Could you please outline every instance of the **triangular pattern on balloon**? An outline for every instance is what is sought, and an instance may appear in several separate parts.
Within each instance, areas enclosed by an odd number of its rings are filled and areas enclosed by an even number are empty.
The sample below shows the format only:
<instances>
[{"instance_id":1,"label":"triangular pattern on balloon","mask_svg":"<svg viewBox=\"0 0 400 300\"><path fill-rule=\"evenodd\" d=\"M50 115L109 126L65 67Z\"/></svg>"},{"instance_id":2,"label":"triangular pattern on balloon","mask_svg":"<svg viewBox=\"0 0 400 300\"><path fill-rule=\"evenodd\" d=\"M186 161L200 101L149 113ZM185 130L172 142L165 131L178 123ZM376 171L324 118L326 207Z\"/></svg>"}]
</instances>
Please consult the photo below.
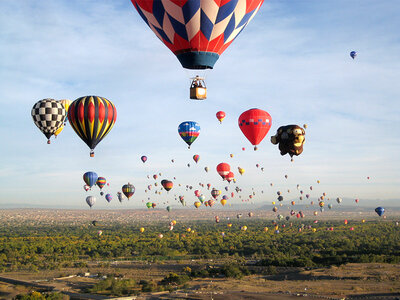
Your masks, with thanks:
<instances>
[{"instance_id":1,"label":"triangular pattern on balloon","mask_svg":"<svg viewBox=\"0 0 400 300\"><path fill-rule=\"evenodd\" d=\"M156 35L179 59L184 68L197 69L212 68L219 57L236 37L252 19L261 7L263 0L168 0L131 0L139 14Z\"/></svg>"}]
</instances>

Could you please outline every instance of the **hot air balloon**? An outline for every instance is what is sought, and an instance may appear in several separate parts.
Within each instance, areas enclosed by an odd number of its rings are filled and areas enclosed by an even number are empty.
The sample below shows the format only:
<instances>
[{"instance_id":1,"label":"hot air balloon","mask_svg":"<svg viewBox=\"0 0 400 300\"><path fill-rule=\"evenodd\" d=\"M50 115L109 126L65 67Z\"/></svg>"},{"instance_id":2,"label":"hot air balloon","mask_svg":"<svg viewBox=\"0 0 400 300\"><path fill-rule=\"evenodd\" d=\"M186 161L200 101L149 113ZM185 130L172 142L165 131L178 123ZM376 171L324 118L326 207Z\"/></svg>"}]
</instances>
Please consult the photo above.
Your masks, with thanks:
<instances>
[{"instance_id":1,"label":"hot air balloon","mask_svg":"<svg viewBox=\"0 0 400 300\"><path fill-rule=\"evenodd\" d=\"M141 156L141 159L144 164L147 160L147 156Z\"/></svg>"},{"instance_id":2,"label":"hot air balloon","mask_svg":"<svg viewBox=\"0 0 400 300\"><path fill-rule=\"evenodd\" d=\"M122 203L123 199L122 193L120 192L118 192L117 195L119 202Z\"/></svg>"},{"instance_id":3,"label":"hot air balloon","mask_svg":"<svg viewBox=\"0 0 400 300\"><path fill-rule=\"evenodd\" d=\"M198 200L202 203L204 202L205 198L206 197L202 194L198 196Z\"/></svg>"},{"instance_id":4,"label":"hot air balloon","mask_svg":"<svg viewBox=\"0 0 400 300\"><path fill-rule=\"evenodd\" d=\"M384 213L385 209L382 207L377 207L375 210L376 213L380 216L382 216Z\"/></svg>"},{"instance_id":5,"label":"hot air balloon","mask_svg":"<svg viewBox=\"0 0 400 300\"><path fill-rule=\"evenodd\" d=\"M68 119L68 113L69 107L72 102L72 101L67 99L63 99L58 101L60 103L64 106L66 113L66 117L64 121L64 126L65 126Z\"/></svg>"},{"instance_id":6,"label":"hot air balloon","mask_svg":"<svg viewBox=\"0 0 400 300\"><path fill-rule=\"evenodd\" d=\"M242 226L241 229L243 231L247 231L247 226Z\"/></svg>"},{"instance_id":7,"label":"hot air balloon","mask_svg":"<svg viewBox=\"0 0 400 300\"><path fill-rule=\"evenodd\" d=\"M222 122L226 116L225 112L221 111L218 111L216 114L216 116L220 123L222 123Z\"/></svg>"},{"instance_id":8,"label":"hot air balloon","mask_svg":"<svg viewBox=\"0 0 400 300\"><path fill-rule=\"evenodd\" d=\"M110 194L106 194L105 199L109 202L111 202L112 198L112 195Z\"/></svg>"},{"instance_id":9,"label":"hot air balloon","mask_svg":"<svg viewBox=\"0 0 400 300\"><path fill-rule=\"evenodd\" d=\"M227 200L225 199L221 199L220 203L221 203L224 207L227 202Z\"/></svg>"},{"instance_id":10,"label":"hot air balloon","mask_svg":"<svg viewBox=\"0 0 400 300\"><path fill-rule=\"evenodd\" d=\"M216 199L221 193L222 192L216 189L212 189L211 194L214 199Z\"/></svg>"},{"instance_id":11,"label":"hot air balloon","mask_svg":"<svg viewBox=\"0 0 400 300\"><path fill-rule=\"evenodd\" d=\"M84 187L85 192L86 191L90 190L90 186L89 186L85 184Z\"/></svg>"},{"instance_id":12,"label":"hot air balloon","mask_svg":"<svg viewBox=\"0 0 400 300\"><path fill-rule=\"evenodd\" d=\"M197 201L195 203L194 201L194 205L197 209L198 208L201 206L201 202Z\"/></svg>"},{"instance_id":13,"label":"hot air balloon","mask_svg":"<svg viewBox=\"0 0 400 300\"><path fill-rule=\"evenodd\" d=\"M92 208L92 207L95 203L96 202L96 198L93 196L88 196L86 199L86 201L90 208Z\"/></svg>"},{"instance_id":14,"label":"hot air balloon","mask_svg":"<svg viewBox=\"0 0 400 300\"><path fill-rule=\"evenodd\" d=\"M54 134L54 136L56 139L58 135L63 131L64 127L65 126L62 126L58 128Z\"/></svg>"},{"instance_id":15,"label":"hot air balloon","mask_svg":"<svg viewBox=\"0 0 400 300\"><path fill-rule=\"evenodd\" d=\"M163 234L160 233L158 236L158 238L162 239L163 238Z\"/></svg>"},{"instance_id":16,"label":"hot air balloon","mask_svg":"<svg viewBox=\"0 0 400 300\"><path fill-rule=\"evenodd\" d=\"M355 51L351 51L350 53L350 57L354 60L357 55L357 52Z\"/></svg>"},{"instance_id":17,"label":"hot air balloon","mask_svg":"<svg viewBox=\"0 0 400 300\"><path fill-rule=\"evenodd\" d=\"M184 68L193 70L206 69L212 69L219 57L245 27L258 11L263 2L262 0L248 1L240 0L220 2L204 1L155 1L131 0L139 14L156 35L176 56Z\"/></svg>"},{"instance_id":18,"label":"hot air balloon","mask_svg":"<svg viewBox=\"0 0 400 300\"><path fill-rule=\"evenodd\" d=\"M230 170L230 165L226 163L221 163L217 165L216 169L219 175L224 179L225 179L225 177L229 174Z\"/></svg>"},{"instance_id":19,"label":"hot air balloon","mask_svg":"<svg viewBox=\"0 0 400 300\"><path fill-rule=\"evenodd\" d=\"M246 170L240 167L238 167L238 173L239 171L240 175L243 175L245 171Z\"/></svg>"},{"instance_id":20,"label":"hot air balloon","mask_svg":"<svg viewBox=\"0 0 400 300\"><path fill-rule=\"evenodd\" d=\"M83 175L83 179L88 186L91 187L95 184L98 179L98 177L97 173L90 171L88 172L87 172Z\"/></svg>"},{"instance_id":21,"label":"hot air balloon","mask_svg":"<svg viewBox=\"0 0 400 300\"><path fill-rule=\"evenodd\" d=\"M188 148L190 149L191 144L196 140L200 133L200 126L197 122L191 121L186 121L181 123L178 127L178 132L182 139L188 144Z\"/></svg>"},{"instance_id":22,"label":"hot air balloon","mask_svg":"<svg viewBox=\"0 0 400 300\"><path fill-rule=\"evenodd\" d=\"M355 199L355 202L358 203L359 201L359 199Z\"/></svg>"},{"instance_id":23,"label":"hot air balloon","mask_svg":"<svg viewBox=\"0 0 400 300\"><path fill-rule=\"evenodd\" d=\"M169 213L171 211L171 207L169 206L167 206L166 209Z\"/></svg>"},{"instance_id":24,"label":"hot air balloon","mask_svg":"<svg viewBox=\"0 0 400 300\"><path fill-rule=\"evenodd\" d=\"M131 196L135 193L135 187L131 184L130 183L123 185L122 190L122 191L124 194L128 199L129 200Z\"/></svg>"},{"instance_id":25,"label":"hot air balloon","mask_svg":"<svg viewBox=\"0 0 400 300\"><path fill-rule=\"evenodd\" d=\"M194 154L193 159L197 164L200 159L200 156L199 155L195 155Z\"/></svg>"},{"instance_id":26,"label":"hot air balloon","mask_svg":"<svg viewBox=\"0 0 400 300\"><path fill-rule=\"evenodd\" d=\"M100 189L101 191L102 189L106 184L106 178L102 177L98 177L97 182L96 180L96 184Z\"/></svg>"},{"instance_id":27,"label":"hot air balloon","mask_svg":"<svg viewBox=\"0 0 400 300\"><path fill-rule=\"evenodd\" d=\"M234 173L233 172L229 172L226 176L225 179L230 183L234 178Z\"/></svg>"},{"instance_id":28,"label":"hot air balloon","mask_svg":"<svg viewBox=\"0 0 400 300\"><path fill-rule=\"evenodd\" d=\"M239 127L243 133L250 142L250 143L255 146L253 150L257 150L257 146L264 138L267 134L271 126L272 122L271 116L267 112L260 109L250 109L250 110L243 112L240 116L238 120Z\"/></svg>"},{"instance_id":29,"label":"hot air balloon","mask_svg":"<svg viewBox=\"0 0 400 300\"><path fill-rule=\"evenodd\" d=\"M207 173L209 171L209 167L205 167L204 169Z\"/></svg>"},{"instance_id":30,"label":"hot air balloon","mask_svg":"<svg viewBox=\"0 0 400 300\"><path fill-rule=\"evenodd\" d=\"M173 182L168 180L164 180L162 181L161 182L161 183L164 188L167 192L171 190L173 186Z\"/></svg>"},{"instance_id":31,"label":"hot air balloon","mask_svg":"<svg viewBox=\"0 0 400 300\"><path fill-rule=\"evenodd\" d=\"M342 201L342 199L338 197L336 199L337 203L339 203L339 205Z\"/></svg>"},{"instance_id":32,"label":"hot air balloon","mask_svg":"<svg viewBox=\"0 0 400 300\"><path fill-rule=\"evenodd\" d=\"M230 158L233 158L235 156L232 154L230 154Z\"/></svg>"},{"instance_id":33,"label":"hot air balloon","mask_svg":"<svg viewBox=\"0 0 400 300\"><path fill-rule=\"evenodd\" d=\"M153 202L152 205L153 210L155 208L157 204Z\"/></svg>"},{"instance_id":34,"label":"hot air balloon","mask_svg":"<svg viewBox=\"0 0 400 300\"><path fill-rule=\"evenodd\" d=\"M62 127L64 123L67 116L67 112L64 107L61 103L53 99L44 99L37 102L33 107L31 111L31 115L35 124L39 129L46 137L48 139L47 143L50 144L50 138L58 129Z\"/></svg>"},{"instance_id":35,"label":"hot air balloon","mask_svg":"<svg viewBox=\"0 0 400 300\"><path fill-rule=\"evenodd\" d=\"M299 156L303 151L303 146L305 139L305 133L304 129L297 125L288 125L286 126L282 126L278 128L276 135L271 137L271 141L273 145L279 144L279 149L282 156L288 153L291 157L294 155Z\"/></svg>"},{"instance_id":36,"label":"hot air balloon","mask_svg":"<svg viewBox=\"0 0 400 300\"><path fill-rule=\"evenodd\" d=\"M140 233L142 233L146 230L144 229L146 228L142 227L139 229Z\"/></svg>"},{"instance_id":37,"label":"hot air balloon","mask_svg":"<svg viewBox=\"0 0 400 300\"><path fill-rule=\"evenodd\" d=\"M87 96L76 99L70 106L68 113L68 119L72 127L77 134L90 148L90 156L94 157L94 150L97 145L111 130L115 123L117 115L116 109L113 103L106 98L95 96Z\"/></svg>"}]
</instances>

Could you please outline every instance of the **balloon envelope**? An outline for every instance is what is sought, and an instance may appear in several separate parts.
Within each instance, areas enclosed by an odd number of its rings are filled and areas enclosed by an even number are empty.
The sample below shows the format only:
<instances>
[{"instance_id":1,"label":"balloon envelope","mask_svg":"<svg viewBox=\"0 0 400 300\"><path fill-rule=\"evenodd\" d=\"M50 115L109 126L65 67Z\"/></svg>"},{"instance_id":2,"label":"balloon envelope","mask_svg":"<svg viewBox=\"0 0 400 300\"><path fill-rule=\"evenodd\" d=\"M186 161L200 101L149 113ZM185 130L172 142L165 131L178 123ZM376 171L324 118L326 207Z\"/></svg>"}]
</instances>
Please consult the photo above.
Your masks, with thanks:
<instances>
[{"instance_id":1,"label":"balloon envelope","mask_svg":"<svg viewBox=\"0 0 400 300\"><path fill-rule=\"evenodd\" d=\"M58 129L62 127L64 123L67 116L67 112L64 107L61 103L53 99L44 99L39 101L33 106L31 111L31 115L35 124L39 129L47 138L50 144L50 138Z\"/></svg>"},{"instance_id":2,"label":"balloon envelope","mask_svg":"<svg viewBox=\"0 0 400 300\"><path fill-rule=\"evenodd\" d=\"M93 151L97 145L111 130L115 123L117 115L116 109L113 103L106 98L95 96L87 96L76 99L70 106L68 113L68 119L72 127L76 133L88 146L91 150L91 156L93 156Z\"/></svg>"},{"instance_id":3,"label":"balloon envelope","mask_svg":"<svg viewBox=\"0 0 400 300\"><path fill-rule=\"evenodd\" d=\"M106 178L102 177L98 177L97 182L96 180L96 184L100 189L101 190L106 184Z\"/></svg>"},{"instance_id":4,"label":"balloon envelope","mask_svg":"<svg viewBox=\"0 0 400 300\"><path fill-rule=\"evenodd\" d=\"M202 1L148 0L131 0L139 14L145 22L162 42L174 53L184 68L193 69L212 69L219 57L233 41L236 37L246 26L251 19L256 15L264 0L255 0L251 1L241 0L213 1Z\"/></svg>"},{"instance_id":5,"label":"balloon envelope","mask_svg":"<svg viewBox=\"0 0 400 300\"><path fill-rule=\"evenodd\" d=\"M250 142L251 144L255 146L255 150L257 149L257 145L262 141L267 134L272 124L272 119L270 115L266 111L259 109L251 109L242 113L238 119L238 123L239 127L243 133Z\"/></svg>"},{"instance_id":6,"label":"balloon envelope","mask_svg":"<svg viewBox=\"0 0 400 300\"><path fill-rule=\"evenodd\" d=\"M189 146L196 140L200 133L200 126L197 122L191 121L186 121L181 123L178 127L178 132L181 137Z\"/></svg>"},{"instance_id":7,"label":"balloon envelope","mask_svg":"<svg viewBox=\"0 0 400 300\"><path fill-rule=\"evenodd\" d=\"M131 184L130 183L123 185L122 190L122 191L127 198L129 199L135 192L135 187Z\"/></svg>"},{"instance_id":8,"label":"balloon envelope","mask_svg":"<svg viewBox=\"0 0 400 300\"><path fill-rule=\"evenodd\" d=\"M97 182L98 178L98 177L97 173L90 171L88 172L87 172L83 175L83 179L86 184L90 187L91 187Z\"/></svg>"},{"instance_id":9,"label":"balloon envelope","mask_svg":"<svg viewBox=\"0 0 400 300\"><path fill-rule=\"evenodd\" d=\"M95 204L96 200L97 199L93 196L88 196L86 199L86 201L90 208Z\"/></svg>"},{"instance_id":10,"label":"balloon envelope","mask_svg":"<svg viewBox=\"0 0 400 300\"><path fill-rule=\"evenodd\" d=\"M109 202L111 202L112 198L112 195L110 194L106 194L105 199Z\"/></svg>"},{"instance_id":11,"label":"balloon envelope","mask_svg":"<svg viewBox=\"0 0 400 300\"><path fill-rule=\"evenodd\" d=\"M382 216L384 213L385 209L382 207L377 207L375 210L376 213L380 216Z\"/></svg>"},{"instance_id":12,"label":"balloon envelope","mask_svg":"<svg viewBox=\"0 0 400 300\"><path fill-rule=\"evenodd\" d=\"M225 179L225 178L230 172L230 165L226 163L221 163L217 165L216 169L219 175L224 179Z\"/></svg>"},{"instance_id":13,"label":"balloon envelope","mask_svg":"<svg viewBox=\"0 0 400 300\"><path fill-rule=\"evenodd\" d=\"M216 114L216 116L220 123L222 123L222 122L226 116L225 112L221 111L218 111Z\"/></svg>"}]
</instances>

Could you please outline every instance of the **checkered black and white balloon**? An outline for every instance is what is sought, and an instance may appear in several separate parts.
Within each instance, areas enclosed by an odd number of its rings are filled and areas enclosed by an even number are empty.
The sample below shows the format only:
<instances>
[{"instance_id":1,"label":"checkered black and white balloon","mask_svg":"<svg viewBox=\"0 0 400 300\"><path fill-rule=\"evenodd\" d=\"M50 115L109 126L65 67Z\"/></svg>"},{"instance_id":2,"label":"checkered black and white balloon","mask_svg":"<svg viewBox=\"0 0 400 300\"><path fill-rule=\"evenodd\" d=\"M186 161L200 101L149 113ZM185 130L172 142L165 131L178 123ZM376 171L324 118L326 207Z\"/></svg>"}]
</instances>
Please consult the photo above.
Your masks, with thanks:
<instances>
[{"instance_id":1,"label":"checkered black and white balloon","mask_svg":"<svg viewBox=\"0 0 400 300\"><path fill-rule=\"evenodd\" d=\"M37 102L33 107L31 113L33 120L35 124L48 139L48 143L50 142L50 138L59 128L63 126L67 113L63 105L59 102L53 99L44 99Z\"/></svg>"}]
</instances>

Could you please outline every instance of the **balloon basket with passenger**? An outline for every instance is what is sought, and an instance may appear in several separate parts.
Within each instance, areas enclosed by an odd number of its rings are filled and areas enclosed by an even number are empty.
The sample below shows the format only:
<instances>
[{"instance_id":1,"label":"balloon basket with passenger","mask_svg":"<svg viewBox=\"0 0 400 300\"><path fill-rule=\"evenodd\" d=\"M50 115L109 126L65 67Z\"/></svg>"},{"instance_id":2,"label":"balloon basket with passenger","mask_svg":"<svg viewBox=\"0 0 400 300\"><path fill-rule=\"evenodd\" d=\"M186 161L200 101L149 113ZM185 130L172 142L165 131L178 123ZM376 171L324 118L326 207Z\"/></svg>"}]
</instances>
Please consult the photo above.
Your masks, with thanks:
<instances>
[{"instance_id":1,"label":"balloon basket with passenger","mask_svg":"<svg viewBox=\"0 0 400 300\"><path fill-rule=\"evenodd\" d=\"M190 95L190 99L195 100L203 100L207 98L207 89L205 84L205 80L203 77L197 76L192 78L191 77Z\"/></svg>"}]
</instances>

